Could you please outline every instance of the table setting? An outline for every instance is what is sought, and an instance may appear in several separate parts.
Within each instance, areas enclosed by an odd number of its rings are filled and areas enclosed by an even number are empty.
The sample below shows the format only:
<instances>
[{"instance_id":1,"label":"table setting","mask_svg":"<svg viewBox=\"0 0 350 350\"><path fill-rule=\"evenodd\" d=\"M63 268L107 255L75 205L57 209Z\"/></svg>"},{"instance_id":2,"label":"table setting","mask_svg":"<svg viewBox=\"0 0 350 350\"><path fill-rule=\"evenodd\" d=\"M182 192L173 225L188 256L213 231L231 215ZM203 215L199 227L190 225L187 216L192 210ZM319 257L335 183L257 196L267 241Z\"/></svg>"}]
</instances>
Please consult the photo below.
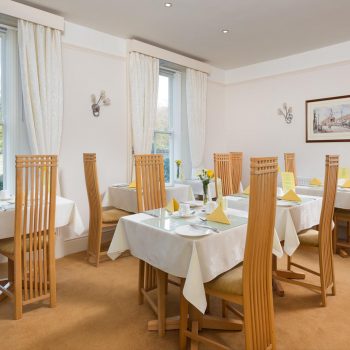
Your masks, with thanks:
<instances>
[{"instance_id":1,"label":"table setting","mask_svg":"<svg viewBox=\"0 0 350 350\"><path fill-rule=\"evenodd\" d=\"M161 270L174 276L185 278L185 283L183 293L186 299L194 305L204 314L207 304L203 284L209 281L243 261L248 213L244 211L229 208L225 210L220 206L213 204L202 205L198 200L179 204L179 210L170 212L164 208L149 211L121 218L117 226L107 255L113 260L119 257L124 251L129 250L132 255ZM276 231L275 234L273 253L279 256L284 255Z\"/></svg>"}]
</instances>

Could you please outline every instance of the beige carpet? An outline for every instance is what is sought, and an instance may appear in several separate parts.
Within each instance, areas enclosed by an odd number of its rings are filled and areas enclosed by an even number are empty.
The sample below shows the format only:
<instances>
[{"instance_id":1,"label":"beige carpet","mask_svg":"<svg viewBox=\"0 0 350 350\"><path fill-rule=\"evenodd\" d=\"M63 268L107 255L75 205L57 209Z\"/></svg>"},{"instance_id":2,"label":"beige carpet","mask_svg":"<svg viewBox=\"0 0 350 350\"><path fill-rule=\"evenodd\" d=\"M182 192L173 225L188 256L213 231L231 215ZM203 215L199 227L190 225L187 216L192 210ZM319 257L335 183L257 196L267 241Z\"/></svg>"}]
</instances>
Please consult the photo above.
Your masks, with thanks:
<instances>
[{"instance_id":1,"label":"beige carpet","mask_svg":"<svg viewBox=\"0 0 350 350\"><path fill-rule=\"evenodd\" d=\"M12 304L8 301L0 303L0 348L13 350L26 349L36 350L71 349L85 350L92 349L116 350L141 349L178 349L178 333L174 331L168 332L164 338L159 338L157 334L146 331L147 320L155 318L148 305L138 306L136 292L138 264L135 258L130 257L102 263L98 269L86 263L84 254L77 254L57 260L58 294L58 307L52 310L44 305L27 307L22 320L12 321ZM337 285L337 296L328 298L327 308L320 307L320 296L296 286L285 285L286 294L284 298L275 297L275 309L277 348L295 350L333 350L350 349L350 334L349 330L350 318L350 259L342 259L336 255L335 261ZM205 332L215 339L223 339L235 349L244 349L244 332L214 332ZM169 300L169 315L177 314L178 293L176 287L170 287ZM297 257L302 261L316 261L315 250L308 249L298 252ZM219 309L218 304L214 302L214 311Z\"/></svg>"}]
</instances>

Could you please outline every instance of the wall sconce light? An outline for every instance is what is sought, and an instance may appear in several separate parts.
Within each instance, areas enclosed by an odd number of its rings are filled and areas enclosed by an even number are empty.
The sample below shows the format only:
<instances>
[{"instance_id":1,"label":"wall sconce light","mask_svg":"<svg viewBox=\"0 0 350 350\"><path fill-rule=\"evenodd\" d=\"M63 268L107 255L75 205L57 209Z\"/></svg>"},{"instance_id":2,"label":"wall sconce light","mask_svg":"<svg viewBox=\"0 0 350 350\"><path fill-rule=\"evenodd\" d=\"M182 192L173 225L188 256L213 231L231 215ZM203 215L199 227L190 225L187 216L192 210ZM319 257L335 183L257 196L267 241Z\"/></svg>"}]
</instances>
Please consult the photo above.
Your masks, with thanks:
<instances>
[{"instance_id":1,"label":"wall sconce light","mask_svg":"<svg viewBox=\"0 0 350 350\"><path fill-rule=\"evenodd\" d=\"M287 104L288 103L284 103L282 107L282 110L280 107L277 111L278 115L282 116L284 117L287 124L290 124L292 122L293 116L293 111L292 107L288 107Z\"/></svg>"},{"instance_id":2,"label":"wall sconce light","mask_svg":"<svg viewBox=\"0 0 350 350\"><path fill-rule=\"evenodd\" d=\"M102 90L100 94L100 96L98 100L97 101L95 94L91 95L92 104L91 109L92 107L92 112L94 117L99 117L101 104L106 105L110 105L111 101L109 97L108 99L106 96L106 92Z\"/></svg>"}]
</instances>

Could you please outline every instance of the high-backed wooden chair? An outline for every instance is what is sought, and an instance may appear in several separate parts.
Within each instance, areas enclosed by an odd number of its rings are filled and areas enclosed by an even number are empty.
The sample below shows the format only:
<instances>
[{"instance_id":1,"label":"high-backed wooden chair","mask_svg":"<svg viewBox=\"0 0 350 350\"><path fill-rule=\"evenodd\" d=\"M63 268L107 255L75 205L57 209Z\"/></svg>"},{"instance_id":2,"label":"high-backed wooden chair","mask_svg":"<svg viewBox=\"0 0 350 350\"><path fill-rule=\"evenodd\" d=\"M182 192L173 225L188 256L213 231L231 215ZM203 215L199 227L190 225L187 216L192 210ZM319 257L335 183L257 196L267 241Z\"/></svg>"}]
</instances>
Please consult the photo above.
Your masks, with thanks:
<instances>
[{"instance_id":1,"label":"high-backed wooden chair","mask_svg":"<svg viewBox=\"0 0 350 350\"><path fill-rule=\"evenodd\" d=\"M296 186L297 184L297 175L296 171L295 154L293 153L284 153L285 168L285 172L290 172L294 174L295 184Z\"/></svg>"},{"instance_id":2,"label":"high-backed wooden chair","mask_svg":"<svg viewBox=\"0 0 350 350\"><path fill-rule=\"evenodd\" d=\"M232 173L232 190L234 194L240 192L241 188L242 173L242 169L243 153L241 152L230 152L231 167Z\"/></svg>"},{"instance_id":3,"label":"high-backed wooden chair","mask_svg":"<svg viewBox=\"0 0 350 350\"><path fill-rule=\"evenodd\" d=\"M277 279L304 287L321 294L322 300L322 305L326 307L326 300L327 292L331 287L332 291L332 295L335 295L335 285L333 259L332 228L335 198L337 189L337 180L339 156L326 155L324 190L322 208L319 227L318 231L313 229L307 230L299 234L299 238L301 245L306 245L318 247L319 255L319 271L315 271L302 265L293 262L291 257L288 257L288 270L290 270L292 266L299 268L320 277L320 284L315 284L304 282L299 280L287 279L281 276L277 276Z\"/></svg>"},{"instance_id":4,"label":"high-backed wooden chair","mask_svg":"<svg viewBox=\"0 0 350 350\"><path fill-rule=\"evenodd\" d=\"M214 168L215 178L216 192L218 196L218 182L218 178L222 179L221 180L222 186L222 192L223 196L225 196L233 194L233 191L232 187L233 183L232 178L232 171L230 158L230 154L228 153L214 153Z\"/></svg>"},{"instance_id":5,"label":"high-backed wooden chair","mask_svg":"<svg viewBox=\"0 0 350 350\"><path fill-rule=\"evenodd\" d=\"M56 199L57 155L37 155L33 156L16 156L16 184L14 238L0 240L0 254L8 257L8 281L13 284L13 292L0 288L15 302L14 319L21 319L23 311L23 306L36 302L49 299L51 308L56 306L56 282L55 259L55 221Z\"/></svg>"},{"instance_id":6,"label":"high-backed wooden chair","mask_svg":"<svg viewBox=\"0 0 350 350\"><path fill-rule=\"evenodd\" d=\"M278 163L276 157L269 158L251 158L250 195L247 237L243 264L223 274L214 280L205 284L205 290L208 295L217 297L231 303L243 305L244 311L244 322L246 343L245 350L272 350L276 348L275 341L272 287L272 252L275 218ZM230 348L198 334L198 328L197 321L192 322L192 330L188 331L183 326L186 322L181 322L180 335L180 350L186 349L186 337L190 338L194 346L201 342L218 349L230 349ZM188 302L183 298L181 302L181 316L183 321L187 314Z\"/></svg>"},{"instance_id":7,"label":"high-backed wooden chair","mask_svg":"<svg viewBox=\"0 0 350 350\"><path fill-rule=\"evenodd\" d=\"M162 155L156 154L147 154L143 155L135 155L135 162L136 184L138 212L162 208L166 207L166 198L164 172L164 160ZM139 303L142 304L146 300L158 317L160 335L164 335L165 319L165 295L160 293L161 289L158 287L157 306L147 292L157 288L160 283L166 283L167 275L141 260L139 262L139 284L138 288L139 294Z\"/></svg>"},{"instance_id":8,"label":"high-backed wooden chair","mask_svg":"<svg viewBox=\"0 0 350 350\"><path fill-rule=\"evenodd\" d=\"M114 208L112 209L102 208L101 197L99 189L96 161L96 153L84 153L83 156L86 186L89 204L89 209L90 213L89 220L88 249L87 248L88 260L92 257L97 268L98 267L101 257L106 256L107 252L106 250L102 250L101 246L102 240L102 232L107 231L114 230L120 218L130 214L130 213L123 210Z\"/></svg>"}]
</instances>

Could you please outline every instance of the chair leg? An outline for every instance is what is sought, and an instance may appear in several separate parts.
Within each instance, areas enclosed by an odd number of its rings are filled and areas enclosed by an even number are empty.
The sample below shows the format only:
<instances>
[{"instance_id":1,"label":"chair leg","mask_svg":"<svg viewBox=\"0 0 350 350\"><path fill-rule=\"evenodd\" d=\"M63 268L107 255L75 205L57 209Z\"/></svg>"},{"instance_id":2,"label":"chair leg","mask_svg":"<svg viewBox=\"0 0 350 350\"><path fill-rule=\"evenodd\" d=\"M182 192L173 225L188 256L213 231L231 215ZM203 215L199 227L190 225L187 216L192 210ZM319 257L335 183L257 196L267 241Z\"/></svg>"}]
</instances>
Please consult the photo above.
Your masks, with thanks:
<instances>
[{"instance_id":1,"label":"chair leg","mask_svg":"<svg viewBox=\"0 0 350 350\"><path fill-rule=\"evenodd\" d=\"M10 259L8 259L8 281L12 283L14 282L14 261Z\"/></svg>"},{"instance_id":2,"label":"chair leg","mask_svg":"<svg viewBox=\"0 0 350 350\"><path fill-rule=\"evenodd\" d=\"M333 281L332 292L332 296L335 296L336 294L336 288L334 283Z\"/></svg>"},{"instance_id":3,"label":"chair leg","mask_svg":"<svg viewBox=\"0 0 350 350\"><path fill-rule=\"evenodd\" d=\"M48 253L50 254L49 259L49 273L50 293L50 307L52 308L56 307L57 302L56 287L56 265L54 252L54 248L51 247L51 251Z\"/></svg>"},{"instance_id":4,"label":"chair leg","mask_svg":"<svg viewBox=\"0 0 350 350\"><path fill-rule=\"evenodd\" d=\"M138 297L139 305L142 305L144 302L144 297L142 291L144 288L144 278L145 262L141 260L139 260L139 273L138 290Z\"/></svg>"},{"instance_id":5,"label":"chair leg","mask_svg":"<svg viewBox=\"0 0 350 350\"><path fill-rule=\"evenodd\" d=\"M292 257L288 255L287 258L287 270L290 271L291 269L291 267Z\"/></svg>"},{"instance_id":6,"label":"chair leg","mask_svg":"<svg viewBox=\"0 0 350 350\"><path fill-rule=\"evenodd\" d=\"M157 272L157 293L158 301L157 299L158 319L158 332L160 336L164 336L165 335L166 313L166 304L165 295L167 280L167 274L161 270L157 269L156 274Z\"/></svg>"},{"instance_id":7,"label":"chair leg","mask_svg":"<svg viewBox=\"0 0 350 350\"><path fill-rule=\"evenodd\" d=\"M23 311L22 298L22 278L21 263L20 259L16 259L14 263L14 303L15 307L14 312L14 319L17 320L22 318Z\"/></svg>"},{"instance_id":8,"label":"chair leg","mask_svg":"<svg viewBox=\"0 0 350 350\"><path fill-rule=\"evenodd\" d=\"M225 318L227 317L227 313L226 302L225 300L222 300L221 304L222 308L222 317Z\"/></svg>"},{"instance_id":9,"label":"chair leg","mask_svg":"<svg viewBox=\"0 0 350 350\"><path fill-rule=\"evenodd\" d=\"M189 306L188 302L183 295L183 291L184 281L182 278L181 282L180 295L180 320L179 339L180 347L179 345L180 350L186 350L187 346L187 338L185 332L188 328L188 312Z\"/></svg>"}]
</instances>

